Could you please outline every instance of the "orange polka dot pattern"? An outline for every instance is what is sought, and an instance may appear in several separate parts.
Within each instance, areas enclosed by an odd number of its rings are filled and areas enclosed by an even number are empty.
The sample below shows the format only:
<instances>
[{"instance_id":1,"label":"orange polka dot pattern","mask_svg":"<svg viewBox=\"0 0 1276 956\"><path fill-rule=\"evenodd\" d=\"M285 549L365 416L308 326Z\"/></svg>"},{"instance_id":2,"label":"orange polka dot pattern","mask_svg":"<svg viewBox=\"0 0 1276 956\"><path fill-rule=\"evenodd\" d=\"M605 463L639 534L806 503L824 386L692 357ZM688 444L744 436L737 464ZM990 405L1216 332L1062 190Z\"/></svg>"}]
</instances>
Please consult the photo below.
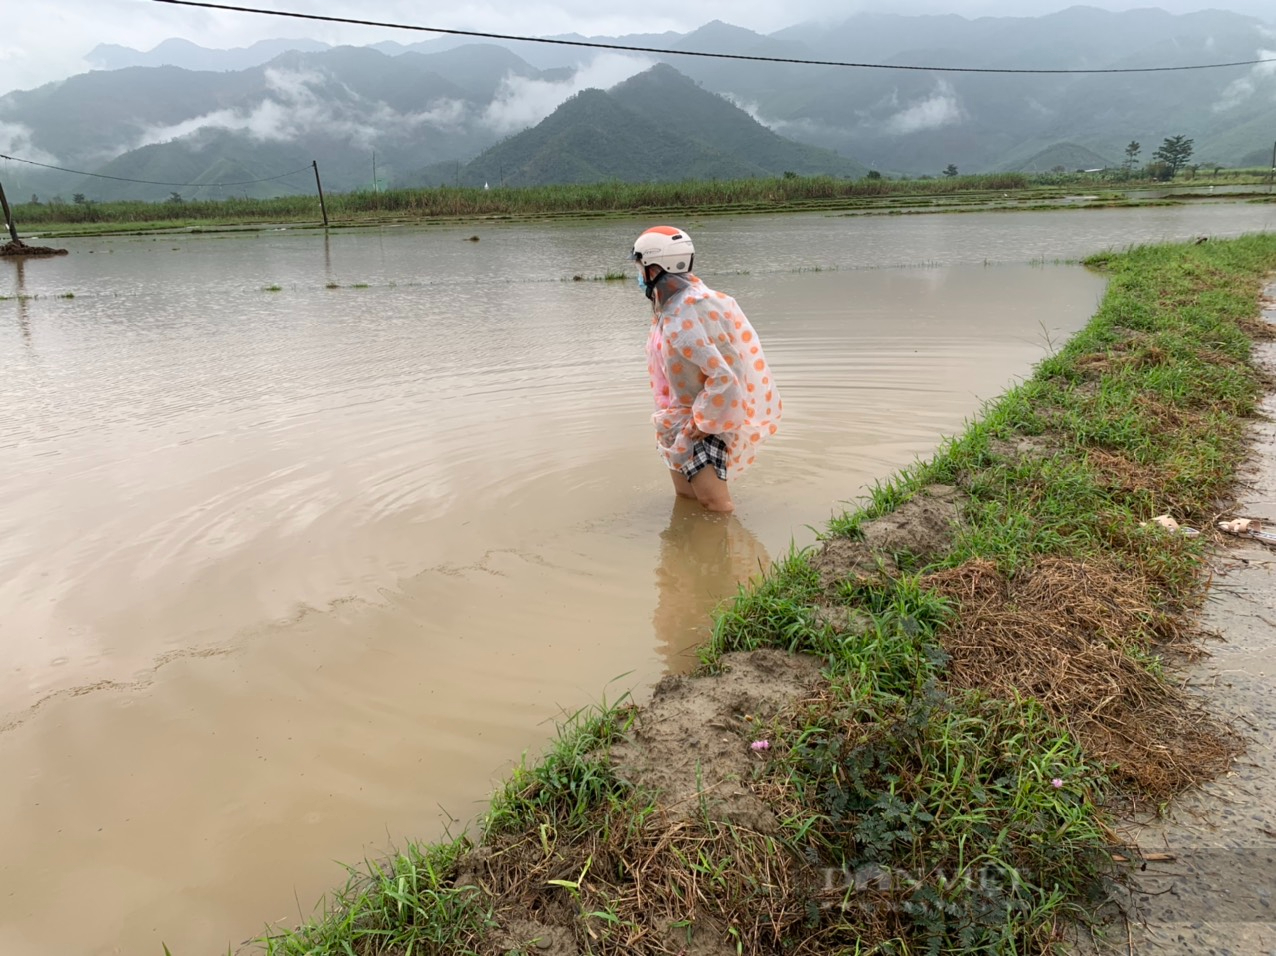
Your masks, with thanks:
<instances>
[{"instance_id":1,"label":"orange polka dot pattern","mask_svg":"<svg viewBox=\"0 0 1276 956\"><path fill-rule=\"evenodd\" d=\"M734 299L709 288L689 274L684 288L656 308L647 345L648 369L656 407L653 417L659 450L669 469L678 470L691 458L693 441L687 433L693 426L705 433L720 435L728 447L728 478L737 477L755 462L758 446L778 430L782 408L758 335Z\"/></svg>"}]
</instances>

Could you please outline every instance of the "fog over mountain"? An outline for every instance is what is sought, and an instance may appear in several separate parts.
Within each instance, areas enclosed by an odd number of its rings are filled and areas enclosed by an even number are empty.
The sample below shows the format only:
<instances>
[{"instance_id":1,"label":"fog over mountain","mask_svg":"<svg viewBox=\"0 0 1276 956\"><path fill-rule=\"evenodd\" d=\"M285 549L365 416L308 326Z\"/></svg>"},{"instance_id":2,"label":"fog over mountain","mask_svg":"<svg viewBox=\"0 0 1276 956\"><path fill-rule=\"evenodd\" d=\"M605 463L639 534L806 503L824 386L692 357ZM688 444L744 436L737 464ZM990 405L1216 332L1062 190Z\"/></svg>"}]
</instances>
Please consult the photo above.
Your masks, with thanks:
<instances>
[{"instance_id":1,"label":"fog over mountain","mask_svg":"<svg viewBox=\"0 0 1276 956\"><path fill-rule=\"evenodd\" d=\"M248 50L252 56L225 68L243 69L264 64L254 44L263 44L266 53L279 37L298 37L291 48L315 52L304 44L406 46L435 38L437 34L195 8L137 0L54 0L44 3L7 3L0 39L0 94L17 89L29 89L94 68L117 68L128 65L180 65L200 69L211 68L195 61L86 61L86 54L100 44L147 52L174 39L221 50ZM888 12L912 17L955 14L971 20L992 17L1033 18L1055 13L1064 5L1055 0L833 0L699 0L693 5L668 4L639 7L616 0L539 0L534 5L516 0L490 0L426 6L412 0L368 0L355 6L344 0L309 0L263 5L280 10L295 8L310 14L522 36L558 36L572 34L600 37L688 32L720 19L767 36L801 23L835 24L862 13ZM1269 0L1223 0L1209 4L1196 0L1159 0L1155 5L1173 14L1186 14L1206 7L1254 17L1276 26L1276 10ZM1149 6L1146 0L1096 0L1094 5L1115 13ZM539 52L550 48L523 43L516 52L534 66L544 68Z\"/></svg>"},{"instance_id":2,"label":"fog over mountain","mask_svg":"<svg viewBox=\"0 0 1276 956\"><path fill-rule=\"evenodd\" d=\"M840 68L620 52L443 37L407 43L384 39L371 46L330 46L318 39L274 39L218 51L173 38L144 52L103 43L88 55L98 70L0 97L0 154L122 178L185 184L182 195L226 195L209 184L268 179L317 160L333 189L372 188L374 152L378 186L439 181L444 163L458 182L467 163L554 116L558 147L542 136L532 157L505 148L499 167L509 181L545 181L546 170L576 170L570 177L643 178L640 168L597 152L588 125L602 123L616 142L627 138L616 111L633 109L615 97L579 103L573 120L555 112L587 90L610 91L664 61L713 99L701 101L676 84L658 96L658 107L675 117L693 101L734 107L706 109L699 130L674 124L707 169L751 170L757 176L781 171L740 151L762 149L752 137L729 161L708 158L744 113L771 132L765 151L809 172L848 175L869 166L889 174L935 174L951 162L965 172L1018 168L1088 168L1119 163L1129 141L1140 142L1144 162L1165 136L1192 136L1198 161L1231 165L1266 162L1276 130L1276 62L1223 69L1144 74L1022 75ZM1036 17L910 16L874 13L784 27L768 35L716 20L692 31L590 38L624 45L804 59L1015 69L1103 69L1276 59L1276 29L1256 18L1218 10L1178 15L1151 9L1112 13L1087 6ZM81 177L6 161L0 173L14 195L80 191L91 198L165 198L170 189ZM313 177L298 176L228 190L233 194L266 195L313 190ZM531 163L540 173L514 173Z\"/></svg>"}]
</instances>

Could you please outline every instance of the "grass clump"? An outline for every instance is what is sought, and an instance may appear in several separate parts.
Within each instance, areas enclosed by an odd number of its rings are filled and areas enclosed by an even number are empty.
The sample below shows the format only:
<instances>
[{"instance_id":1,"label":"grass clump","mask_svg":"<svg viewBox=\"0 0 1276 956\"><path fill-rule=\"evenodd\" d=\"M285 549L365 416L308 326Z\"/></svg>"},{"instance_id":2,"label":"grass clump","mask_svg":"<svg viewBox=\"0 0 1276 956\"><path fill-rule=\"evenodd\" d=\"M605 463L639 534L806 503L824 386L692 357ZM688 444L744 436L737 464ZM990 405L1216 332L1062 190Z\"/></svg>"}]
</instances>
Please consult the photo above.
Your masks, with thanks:
<instances>
[{"instance_id":1,"label":"grass clump","mask_svg":"<svg viewBox=\"0 0 1276 956\"><path fill-rule=\"evenodd\" d=\"M487 833L517 832L536 829L542 826L569 827L580 826L584 815L599 806L608 806L624 797L628 790L616 777L606 758L607 747L631 729L634 711L622 702L593 711L579 711L560 726L554 745L535 766L528 767L525 762L516 768L503 788L492 799L484 824Z\"/></svg>"},{"instance_id":2,"label":"grass clump","mask_svg":"<svg viewBox=\"0 0 1276 956\"><path fill-rule=\"evenodd\" d=\"M388 861L366 863L362 870L351 869L348 884L334 895L325 918L309 925L302 931L267 936L262 941L269 956L313 956L320 953L361 954L415 953L424 956L467 956L478 953L480 942L493 923L490 904L477 886L456 885L452 877L458 861L469 849L468 842L458 840L424 847L412 844Z\"/></svg>"},{"instance_id":3,"label":"grass clump","mask_svg":"<svg viewBox=\"0 0 1276 956\"><path fill-rule=\"evenodd\" d=\"M1060 732L1042 709L1028 702L993 700L974 693L952 696L930 687L922 694L872 705L866 701L857 683L833 682L824 697L807 705L773 779L774 798L789 808L788 826L805 854L820 861L824 882L812 895L823 917L811 933L816 952L918 952L1043 952L1054 943L1064 918L1080 916L1079 903L1109 865L1092 800L1099 780L1076 744Z\"/></svg>"}]
</instances>

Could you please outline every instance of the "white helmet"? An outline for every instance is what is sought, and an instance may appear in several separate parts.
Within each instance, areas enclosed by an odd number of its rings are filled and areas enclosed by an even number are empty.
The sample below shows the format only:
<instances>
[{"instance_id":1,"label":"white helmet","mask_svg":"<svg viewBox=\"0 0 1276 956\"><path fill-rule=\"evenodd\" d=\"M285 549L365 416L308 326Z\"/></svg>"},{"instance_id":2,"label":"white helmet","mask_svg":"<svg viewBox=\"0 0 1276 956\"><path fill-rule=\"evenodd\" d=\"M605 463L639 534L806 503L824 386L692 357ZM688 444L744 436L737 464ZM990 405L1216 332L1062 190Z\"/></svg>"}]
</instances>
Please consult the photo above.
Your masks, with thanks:
<instances>
[{"instance_id":1,"label":"white helmet","mask_svg":"<svg viewBox=\"0 0 1276 956\"><path fill-rule=\"evenodd\" d=\"M694 246L690 238L685 232L670 226L656 226L645 231L634 243L631 258L642 266L657 265L669 273L680 274L690 272L694 258Z\"/></svg>"}]
</instances>

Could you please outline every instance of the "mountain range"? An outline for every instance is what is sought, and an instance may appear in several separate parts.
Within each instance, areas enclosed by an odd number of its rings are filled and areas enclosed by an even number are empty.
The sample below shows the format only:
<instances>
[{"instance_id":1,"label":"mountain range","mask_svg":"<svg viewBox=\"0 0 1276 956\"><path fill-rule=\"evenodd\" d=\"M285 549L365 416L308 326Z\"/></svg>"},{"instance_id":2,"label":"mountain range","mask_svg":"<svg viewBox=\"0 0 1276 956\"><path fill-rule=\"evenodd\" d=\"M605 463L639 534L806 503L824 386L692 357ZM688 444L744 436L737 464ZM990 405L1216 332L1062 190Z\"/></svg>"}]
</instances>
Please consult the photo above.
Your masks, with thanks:
<instances>
[{"instance_id":1,"label":"mountain range","mask_svg":"<svg viewBox=\"0 0 1276 956\"><path fill-rule=\"evenodd\" d=\"M607 90L585 89L560 106L544 121L483 152L461 170L461 185L496 183L517 186L607 181L659 181L731 179L779 176L786 172L801 175L830 175L857 178L867 173L867 168L828 149L795 142L777 135L721 96L706 91L669 65L660 64ZM446 166L424 170L415 178L430 186L453 181Z\"/></svg>"},{"instance_id":2,"label":"mountain range","mask_svg":"<svg viewBox=\"0 0 1276 956\"><path fill-rule=\"evenodd\" d=\"M670 50L666 55L620 53L532 43L468 43L459 38L335 48L310 40L274 40L220 52L173 39L147 52L100 45L88 58L99 70L0 98L0 153L117 178L95 179L9 162L0 170L11 195L83 192L89 198L256 195L314 191L309 163L317 159L327 188L345 190L391 185L576 182L798 175L936 174L951 162L963 172L1118 165L1129 141L1141 142L1143 162L1168 135L1192 136L1197 161L1227 165L1267 164L1276 132L1276 69L1270 64L1146 73L985 73L986 69L1046 70L1175 67L1276 58L1276 31L1256 19L1217 10L1178 16L1151 9L1115 13L1077 6L1045 17L979 17L860 14L835 23L804 23L766 36L716 21L689 33L573 38ZM916 67L941 65L971 72L808 65L688 56L687 51Z\"/></svg>"}]
</instances>

